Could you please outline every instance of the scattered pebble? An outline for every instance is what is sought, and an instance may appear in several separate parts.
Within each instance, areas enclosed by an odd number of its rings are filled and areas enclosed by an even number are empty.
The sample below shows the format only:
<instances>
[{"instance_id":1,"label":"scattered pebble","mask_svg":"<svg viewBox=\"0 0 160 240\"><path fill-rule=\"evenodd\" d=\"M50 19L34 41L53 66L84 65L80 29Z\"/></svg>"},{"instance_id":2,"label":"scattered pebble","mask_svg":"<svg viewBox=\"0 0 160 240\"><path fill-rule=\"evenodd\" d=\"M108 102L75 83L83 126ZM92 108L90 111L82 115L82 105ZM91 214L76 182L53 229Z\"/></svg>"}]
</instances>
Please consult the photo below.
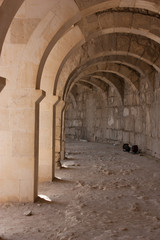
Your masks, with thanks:
<instances>
[{"instance_id":1,"label":"scattered pebble","mask_svg":"<svg viewBox=\"0 0 160 240\"><path fill-rule=\"evenodd\" d=\"M32 216L33 215L31 210L29 210L23 213L25 214L23 215L28 216Z\"/></svg>"}]
</instances>

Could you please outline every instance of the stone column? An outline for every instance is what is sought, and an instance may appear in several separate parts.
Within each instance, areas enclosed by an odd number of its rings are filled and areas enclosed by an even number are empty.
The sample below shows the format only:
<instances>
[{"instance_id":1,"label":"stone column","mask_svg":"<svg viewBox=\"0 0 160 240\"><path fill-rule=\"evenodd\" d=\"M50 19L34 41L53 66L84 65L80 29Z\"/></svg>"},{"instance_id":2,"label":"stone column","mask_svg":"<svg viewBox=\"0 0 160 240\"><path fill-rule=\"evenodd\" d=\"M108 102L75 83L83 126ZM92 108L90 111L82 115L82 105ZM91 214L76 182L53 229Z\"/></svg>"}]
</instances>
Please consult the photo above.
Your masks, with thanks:
<instances>
[{"instance_id":1,"label":"stone column","mask_svg":"<svg viewBox=\"0 0 160 240\"><path fill-rule=\"evenodd\" d=\"M55 111L55 166L56 168L60 168L61 166L60 159L61 161L61 148L62 132L62 116L63 110L65 106L65 103L62 99L56 106Z\"/></svg>"},{"instance_id":2,"label":"stone column","mask_svg":"<svg viewBox=\"0 0 160 240\"><path fill-rule=\"evenodd\" d=\"M58 100L58 97L56 96L51 95L47 95L40 105L40 124L39 143L39 181L42 182L49 181L53 181L54 177L55 177L54 158L53 139L53 125L54 127L53 118L53 106L57 104Z\"/></svg>"},{"instance_id":3,"label":"stone column","mask_svg":"<svg viewBox=\"0 0 160 240\"><path fill-rule=\"evenodd\" d=\"M62 114L62 131L61 129L62 132L61 137L62 135L61 140L61 149L60 156L61 160L64 160L65 158L65 115L66 105L63 109Z\"/></svg>"},{"instance_id":4,"label":"stone column","mask_svg":"<svg viewBox=\"0 0 160 240\"><path fill-rule=\"evenodd\" d=\"M10 89L6 86L3 90L0 95L0 164L0 201L3 202L13 201L16 202L34 202L37 196L38 163L38 134L37 136L38 128L38 107L39 103L44 96L44 92L40 90L30 89Z\"/></svg>"}]
</instances>

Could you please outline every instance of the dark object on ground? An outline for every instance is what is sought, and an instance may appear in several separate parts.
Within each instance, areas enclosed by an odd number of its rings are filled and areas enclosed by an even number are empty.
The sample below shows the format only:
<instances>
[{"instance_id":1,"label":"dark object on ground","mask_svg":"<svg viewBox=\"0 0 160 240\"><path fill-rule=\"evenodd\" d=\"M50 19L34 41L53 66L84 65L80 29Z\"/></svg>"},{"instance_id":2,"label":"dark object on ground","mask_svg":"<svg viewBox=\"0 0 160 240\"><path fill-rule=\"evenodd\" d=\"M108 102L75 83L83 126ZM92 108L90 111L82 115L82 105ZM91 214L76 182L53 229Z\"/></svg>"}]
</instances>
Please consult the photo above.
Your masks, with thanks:
<instances>
[{"instance_id":1,"label":"dark object on ground","mask_svg":"<svg viewBox=\"0 0 160 240\"><path fill-rule=\"evenodd\" d=\"M128 152L130 152L130 148L131 149L129 145L130 144L123 144L123 151Z\"/></svg>"},{"instance_id":2,"label":"dark object on ground","mask_svg":"<svg viewBox=\"0 0 160 240\"><path fill-rule=\"evenodd\" d=\"M138 153L139 151L138 146L137 145L133 145L132 148L132 152L134 153Z\"/></svg>"}]
</instances>

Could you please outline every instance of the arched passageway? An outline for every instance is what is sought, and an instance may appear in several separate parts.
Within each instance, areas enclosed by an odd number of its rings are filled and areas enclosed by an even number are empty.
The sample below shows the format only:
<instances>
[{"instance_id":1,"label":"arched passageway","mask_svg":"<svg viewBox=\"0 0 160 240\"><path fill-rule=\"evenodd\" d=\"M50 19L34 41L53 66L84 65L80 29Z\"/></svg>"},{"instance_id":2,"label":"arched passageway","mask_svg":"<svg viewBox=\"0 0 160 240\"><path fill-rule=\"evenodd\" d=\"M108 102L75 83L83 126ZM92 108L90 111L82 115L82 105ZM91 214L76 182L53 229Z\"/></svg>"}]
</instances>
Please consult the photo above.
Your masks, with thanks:
<instances>
[{"instance_id":1,"label":"arched passageway","mask_svg":"<svg viewBox=\"0 0 160 240\"><path fill-rule=\"evenodd\" d=\"M147 1L135 0L131 1L121 0L97 0L91 1L75 0L11 0L2 0L0 4L1 15L0 22L0 48L1 52L0 69L0 137L1 141L0 148L1 165L0 172L0 202L17 201L22 202L35 201L38 193L38 181L53 181L55 174L55 168L60 167L60 160L64 159L65 139L65 111L67 112L66 127L67 134L74 138L86 138L91 141L106 142L111 141L128 142L139 145L142 150L153 156L160 158L160 116L159 112L160 94L160 17L159 13L160 5L158 0Z\"/></svg>"}]
</instances>

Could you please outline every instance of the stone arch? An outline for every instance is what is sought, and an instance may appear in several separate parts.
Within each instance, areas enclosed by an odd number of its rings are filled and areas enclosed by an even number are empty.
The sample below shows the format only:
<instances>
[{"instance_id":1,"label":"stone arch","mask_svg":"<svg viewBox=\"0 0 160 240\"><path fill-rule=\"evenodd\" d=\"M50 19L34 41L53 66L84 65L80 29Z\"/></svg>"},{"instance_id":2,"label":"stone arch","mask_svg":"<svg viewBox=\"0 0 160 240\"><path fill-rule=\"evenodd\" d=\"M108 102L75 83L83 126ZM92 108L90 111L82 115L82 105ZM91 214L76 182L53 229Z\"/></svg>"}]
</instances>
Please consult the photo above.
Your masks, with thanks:
<instances>
[{"instance_id":1,"label":"stone arch","mask_svg":"<svg viewBox=\"0 0 160 240\"><path fill-rule=\"evenodd\" d=\"M129 35L130 40L127 43L123 37L124 36L120 36L122 37L121 41L124 42L124 45L120 46L121 47L115 45L112 47L113 46L109 46L108 42L112 43L113 45L114 39L114 37L112 42L112 37L110 37L109 38L106 43L106 45L108 49L100 47L100 49L96 49L96 51L94 51L94 48L90 47L90 49L87 49L87 45L85 44L83 48L85 49L83 55L83 51L82 49L82 54L83 58L79 56L79 60L80 61L84 61L84 60L85 57L88 61L92 58L93 54L95 58L101 56L109 55L111 54L107 51L112 51L112 55L131 56L132 56L138 60L141 60L148 64L152 67L154 67L156 71L159 71L159 58L157 54L156 58L153 54L153 59L149 58L148 59L147 47L148 49L147 45L143 48L143 44L141 47L141 45L137 44L137 46L139 45L139 52L134 50L134 40L135 36L133 35L130 36L128 33L127 38ZM149 40L146 38L142 38L142 43L144 39L145 44L146 44L150 44L150 40ZM100 45L100 38L96 38L99 40L96 45L96 41L94 41L94 44L96 47L98 43ZM91 56L87 55L88 53L90 54L91 52L92 50L93 52ZM100 52L102 52L100 56L100 54L98 54L97 50ZM113 35L112 34L109 36L111 36L115 35L115 32ZM156 45L154 46L158 48L158 45ZM93 45L91 40L90 44L92 44ZM116 36L115 36L117 39L117 33ZM84 59L83 60L80 60L80 59ZM158 52L158 51L159 50L155 51ZM146 50L145 48L146 46Z\"/></svg>"},{"instance_id":2,"label":"stone arch","mask_svg":"<svg viewBox=\"0 0 160 240\"><path fill-rule=\"evenodd\" d=\"M115 89L116 92L118 96L121 103L122 105L123 103L123 92L122 85L117 84L116 82L112 81L106 77L104 77L96 75L91 76L93 75L89 76L88 75L88 80L86 80L90 83L94 83L98 81L97 80L101 83L99 85L103 84L101 82L105 83L106 88L105 91L108 90L108 86L113 87L111 88ZM87 76L85 77L86 79L87 77ZM104 87L103 88L104 90Z\"/></svg>"},{"instance_id":3,"label":"stone arch","mask_svg":"<svg viewBox=\"0 0 160 240\"><path fill-rule=\"evenodd\" d=\"M132 84L134 89L137 90L139 90L139 80L140 76L139 73L138 73L131 68L127 67L124 65L119 64L115 63L103 62L105 63L101 62L103 63L92 64L88 66L88 67L83 70L82 74L80 74L78 75L78 79L83 77L84 76L88 74L93 74L91 75L102 72L114 73L122 77Z\"/></svg>"},{"instance_id":4,"label":"stone arch","mask_svg":"<svg viewBox=\"0 0 160 240\"><path fill-rule=\"evenodd\" d=\"M155 73L160 71L159 44L159 29L156 29L159 23L159 5L157 1L144 1L138 0L128 1L124 0L112 1L97 0L91 1L72 0L62 1L43 0L25 0L4 0L1 6L2 13L1 23L5 25L0 28L0 36L1 62L0 67L2 80L0 81L1 89L6 85L1 94L1 109L6 119L3 126L5 141L10 147L7 153L3 144L1 148L4 166L7 159L13 168L13 175L16 175L19 164L22 168L22 172L18 175L17 179L13 176L13 184L10 178L8 185L13 190L8 197L9 200L14 198L19 201L34 201L36 196L37 166L37 156L35 152L38 145L37 133L38 127L37 116L39 110L37 106L45 95L45 93L38 89L43 85L44 89L50 90L43 103L46 106L51 110L54 104L64 97L68 82L75 80L77 75L83 70L83 66L94 59L116 56L115 60L117 60L123 63L125 58L132 60L128 63L143 72L145 76L149 78L152 74L150 81L152 86L154 86L153 78ZM102 25L101 18L108 18L110 12L114 12L114 16L121 16L120 12L128 10L132 12L142 20L140 25L135 22L131 25L127 25L127 21L120 24L114 20L114 26L110 28ZM67 36L71 32L70 38L75 33L79 34L76 39L71 45L68 42L66 51L57 62L56 69L53 73L51 66L49 69L48 88L44 83L47 69L47 65L51 56L57 53L58 45L62 47ZM87 32L82 35L80 19L87 18L89 28L93 34ZM98 22L101 29L92 28L93 15L95 12L98 17ZM152 30L145 25L145 21L151 17L155 22L155 28ZM2 174L4 178L0 180L0 185L3 191L3 185L7 177ZM98 81L104 77L100 75L92 75ZM62 111L65 104L62 99L59 103ZM23 173L31 177L29 180L23 177ZM26 187L26 194L23 190L23 182ZM149 65L149 70L145 70L145 65ZM25 146L25 149L20 140L22 139ZM57 80L53 83L52 76ZM54 91L58 96L52 96ZM14 162L12 157L12 153L14 153ZM128 22L132 19L129 15ZM86 41L84 45L84 37L86 37ZM156 94L158 95L158 91L154 89ZM23 162L18 162L20 158ZM33 1L36 5L32 5ZM34 11L37 6L36 13ZM141 63L140 67L137 63Z\"/></svg>"},{"instance_id":5,"label":"stone arch","mask_svg":"<svg viewBox=\"0 0 160 240\"><path fill-rule=\"evenodd\" d=\"M90 15L96 12L119 7L122 8L129 8L127 7L134 8L138 8L143 10L144 9L148 11L150 11L159 14L159 11L158 2L155 3L155 1L152 2L144 0L145 1L138 0L134 0L129 2L124 0L122 0L114 1L110 0L106 2L105 0L101 1L101 3L100 3L96 1L95 0L94 5L91 1L87 2L82 6L80 0L76 0L77 4L79 5L80 9L82 12L82 16L85 16Z\"/></svg>"}]
</instances>

